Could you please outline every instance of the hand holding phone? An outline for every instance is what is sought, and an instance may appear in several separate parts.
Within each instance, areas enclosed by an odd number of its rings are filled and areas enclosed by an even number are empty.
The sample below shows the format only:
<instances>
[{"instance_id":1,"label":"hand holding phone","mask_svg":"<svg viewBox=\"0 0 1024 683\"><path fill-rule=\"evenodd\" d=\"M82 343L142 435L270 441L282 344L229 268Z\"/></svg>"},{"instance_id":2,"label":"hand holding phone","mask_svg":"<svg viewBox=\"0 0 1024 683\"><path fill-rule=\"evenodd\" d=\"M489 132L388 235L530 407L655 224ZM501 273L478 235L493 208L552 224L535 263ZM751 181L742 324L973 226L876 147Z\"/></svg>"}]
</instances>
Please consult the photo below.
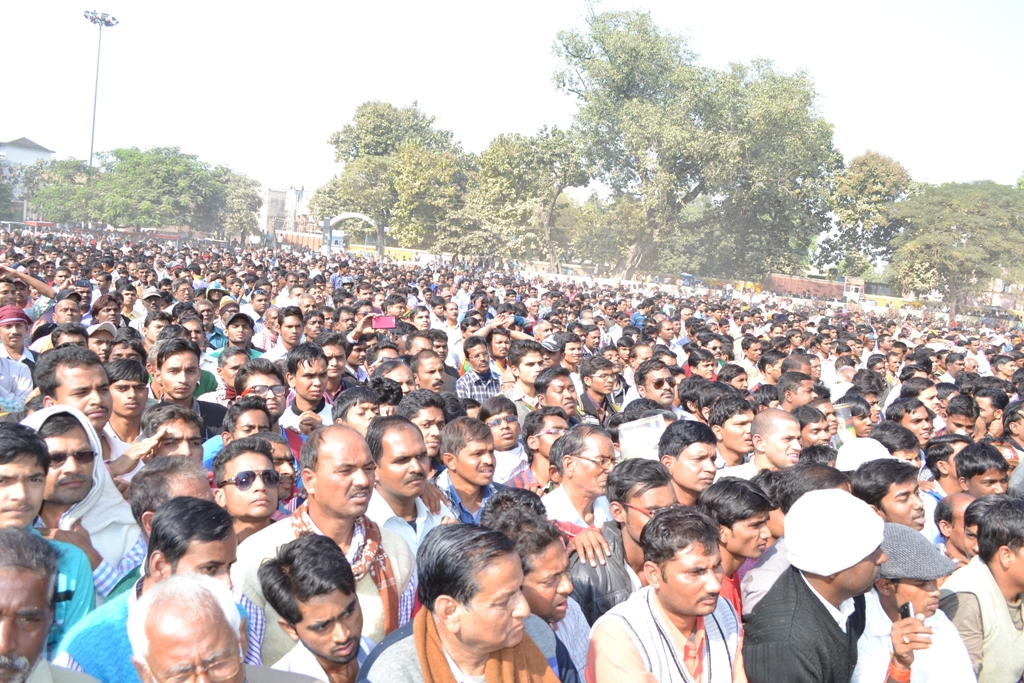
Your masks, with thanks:
<instances>
[{"instance_id":1,"label":"hand holding phone","mask_svg":"<svg viewBox=\"0 0 1024 683\"><path fill-rule=\"evenodd\" d=\"M906 602L899 606L899 614L901 619L911 618L915 616L915 612L912 602Z\"/></svg>"}]
</instances>

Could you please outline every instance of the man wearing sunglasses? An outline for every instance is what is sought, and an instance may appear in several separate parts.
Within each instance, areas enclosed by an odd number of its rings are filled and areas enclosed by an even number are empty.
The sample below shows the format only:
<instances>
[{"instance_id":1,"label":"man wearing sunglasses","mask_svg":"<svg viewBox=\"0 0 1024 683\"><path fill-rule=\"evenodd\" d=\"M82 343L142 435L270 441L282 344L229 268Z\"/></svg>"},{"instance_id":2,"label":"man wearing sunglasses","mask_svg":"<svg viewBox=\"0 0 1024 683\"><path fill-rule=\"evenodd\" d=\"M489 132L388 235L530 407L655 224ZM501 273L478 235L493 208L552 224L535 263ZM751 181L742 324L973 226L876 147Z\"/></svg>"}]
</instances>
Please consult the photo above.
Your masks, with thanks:
<instances>
[{"instance_id":1,"label":"man wearing sunglasses","mask_svg":"<svg viewBox=\"0 0 1024 683\"><path fill-rule=\"evenodd\" d=\"M663 361L651 359L641 363L635 372L636 390L639 397L653 400L666 409L674 412L674 404L676 382L669 367Z\"/></svg>"},{"instance_id":2,"label":"man wearing sunglasses","mask_svg":"<svg viewBox=\"0 0 1024 683\"><path fill-rule=\"evenodd\" d=\"M213 461L213 471L216 484L213 499L233 517L235 532L240 542L271 524L271 517L277 508L280 475L274 467L273 452L270 443L258 436L248 436L230 442Z\"/></svg>"},{"instance_id":3,"label":"man wearing sunglasses","mask_svg":"<svg viewBox=\"0 0 1024 683\"><path fill-rule=\"evenodd\" d=\"M95 589L100 596L106 596L123 577L142 562L145 552L145 544L127 503L121 495L102 461L99 437L83 413L68 406L55 406L33 413L22 423L37 430L46 442L50 455L42 508L39 514L39 523L46 537L75 545L85 553L92 567Z\"/></svg>"}]
</instances>

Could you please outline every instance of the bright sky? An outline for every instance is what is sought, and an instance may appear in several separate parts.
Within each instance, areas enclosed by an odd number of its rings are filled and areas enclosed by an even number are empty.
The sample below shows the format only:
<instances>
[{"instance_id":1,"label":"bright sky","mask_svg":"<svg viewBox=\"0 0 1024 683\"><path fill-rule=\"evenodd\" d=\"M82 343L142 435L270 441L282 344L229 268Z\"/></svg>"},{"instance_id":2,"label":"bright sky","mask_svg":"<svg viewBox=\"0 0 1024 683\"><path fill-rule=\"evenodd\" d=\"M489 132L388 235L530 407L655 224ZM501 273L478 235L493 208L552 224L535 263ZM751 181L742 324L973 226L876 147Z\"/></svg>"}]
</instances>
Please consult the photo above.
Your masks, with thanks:
<instances>
[{"instance_id":1,"label":"bright sky","mask_svg":"<svg viewBox=\"0 0 1024 683\"><path fill-rule=\"evenodd\" d=\"M66 157L88 158L98 29L83 18L82 11L91 8L117 16L121 25L104 30L95 148L177 146L212 163L223 163L276 189L319 186L339 170L326 138L350 120L358 103L381 99L401 105L416 101L470 151L481 152L496 135L507 132L533 133L543 125L569 125L575 106L571 98L556 91L551 83L556 64L551 48L559 30L582 26L586 6L578 0L520 0L514 3L455 0L371 2L148 2L105 0L95 7L82 2L23 0L5 3L3 44L8 76L0 119L0 141L26 136ZM1024 3L1008 0L899 0L833 3L805 0L690 2L649 0L632 3L605 1L603 9L648 9L661 26L685 34L704 64L719 67L756 58L771 58L782 70L806 69L817 87L821 112L835 127L835 142L847 160L871 149L900 160L917 180L931 182L990 180L1012 184L1024 171L1024 87Z\"/></svg>"}]
</instances>

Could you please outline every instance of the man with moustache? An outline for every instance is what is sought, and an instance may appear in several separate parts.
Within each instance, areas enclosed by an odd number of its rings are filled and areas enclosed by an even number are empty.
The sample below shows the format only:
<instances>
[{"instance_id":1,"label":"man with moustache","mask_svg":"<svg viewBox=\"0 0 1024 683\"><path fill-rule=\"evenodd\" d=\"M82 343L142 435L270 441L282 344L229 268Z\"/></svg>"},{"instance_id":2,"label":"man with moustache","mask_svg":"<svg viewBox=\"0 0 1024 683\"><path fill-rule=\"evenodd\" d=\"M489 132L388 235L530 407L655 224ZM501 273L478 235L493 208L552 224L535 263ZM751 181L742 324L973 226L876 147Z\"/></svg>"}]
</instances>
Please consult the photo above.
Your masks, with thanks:
<instances>
[{"instance_id":1,"label":"man with moustache","mask_svg":"<svg viewBox=\"0 0 1024 683\"><path fill-rule=\"evenodd\" d=\"M396 415L374 418L366 431L366 442L375 466L375 489L366 512L367 517L380 527L394 532L405 540L415 555L422 540L431 529L443 523L444 518L454 521L454 514L444 505L438 514L433 514L421 500L431 471L429 455L420 429L405 417Z\"/></svg>"},{"instance_id":2,"label":"man with moustache","mask_svg":"<svg viewBox=\"0 0 1024 683\"><path fill-rule=\"evenodd\" d=\"M674 507L654 516L641 533L644 562L643 568L647 585L610 610L594 624L588 658L588 681L599 683L678 681L700 680L712 683L719 681L744 681L743 636L738 614L729 601L720 597L721 579L718 525L701 513L688 508Z\"/></svg>"}]
</instances>

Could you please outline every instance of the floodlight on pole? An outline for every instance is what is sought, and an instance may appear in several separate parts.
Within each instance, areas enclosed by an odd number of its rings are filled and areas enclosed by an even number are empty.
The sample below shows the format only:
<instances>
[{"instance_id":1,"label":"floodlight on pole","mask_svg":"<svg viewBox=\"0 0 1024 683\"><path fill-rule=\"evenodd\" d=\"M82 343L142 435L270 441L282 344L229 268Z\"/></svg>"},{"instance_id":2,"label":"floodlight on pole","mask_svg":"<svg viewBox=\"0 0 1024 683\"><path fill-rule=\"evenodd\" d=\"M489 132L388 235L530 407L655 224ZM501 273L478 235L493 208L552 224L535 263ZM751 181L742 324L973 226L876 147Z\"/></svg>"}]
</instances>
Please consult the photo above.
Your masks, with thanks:
<instances>
[{"instance_id":1,"label":"floodlight on pole","mask_svg":"<svg viewBox=\"0 0 1024 683\"><path fill-rule=\"evenodd\" d=\"M98 91L98 81L102 40L102 30L104 26L109 27L115 26L119 23L117 19L105 13L100 13L94 10L84 12L84 17L92 23L98 25L99 29L99 38L98 45L96 74L94 92L94 104L90 144L89 165L91 168L92 163L95 132L95 126Z\"/></svg>"}]
</instances>

